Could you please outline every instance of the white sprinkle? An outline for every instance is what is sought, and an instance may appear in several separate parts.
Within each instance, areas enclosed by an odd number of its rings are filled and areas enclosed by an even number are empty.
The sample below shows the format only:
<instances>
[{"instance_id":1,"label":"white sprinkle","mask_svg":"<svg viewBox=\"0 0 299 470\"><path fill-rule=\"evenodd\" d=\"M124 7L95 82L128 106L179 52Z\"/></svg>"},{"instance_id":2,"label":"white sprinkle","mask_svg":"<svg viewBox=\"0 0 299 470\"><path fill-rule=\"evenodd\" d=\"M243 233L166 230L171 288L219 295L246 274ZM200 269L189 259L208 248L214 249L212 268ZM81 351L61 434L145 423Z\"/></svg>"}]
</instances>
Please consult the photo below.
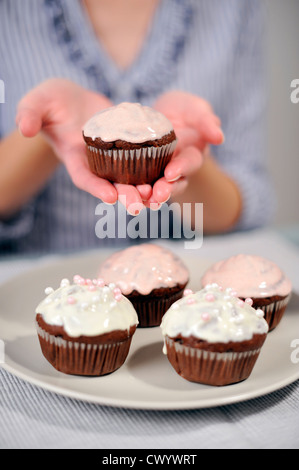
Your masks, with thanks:
<instances>
[{"instance_id":1,"label":"white sprinkle","mask_svg":"<svg viewBox=\"0 0 299 470\"><path fill-rule=\"evenodd\" d=\"M45 290L45 294L48 295L52 295L50 294L54 293L54 289L51 287L47 287Z\"/></svg>"},{"instance_id":2,"label":"white sprinkle","mask_svg":"<svg viewBox=\"0 0 299 470\"><path fill-rule=\"evenodd\" d=\"M70 281L67 279L63 279L61 282L60 286L62 287L66 287L70 285Z\"/></svg>"},{"instance_id":3,"label":"white sprinkle","mask_svg":"<svg viewBox=\"0 0 299 470\"><path fill-rule=\"evenodd\" d=\"M257 311L256 309L256 314L258 318L264 318L264 314L263 310L259 309Z\"/></svg>"}]
</instances>

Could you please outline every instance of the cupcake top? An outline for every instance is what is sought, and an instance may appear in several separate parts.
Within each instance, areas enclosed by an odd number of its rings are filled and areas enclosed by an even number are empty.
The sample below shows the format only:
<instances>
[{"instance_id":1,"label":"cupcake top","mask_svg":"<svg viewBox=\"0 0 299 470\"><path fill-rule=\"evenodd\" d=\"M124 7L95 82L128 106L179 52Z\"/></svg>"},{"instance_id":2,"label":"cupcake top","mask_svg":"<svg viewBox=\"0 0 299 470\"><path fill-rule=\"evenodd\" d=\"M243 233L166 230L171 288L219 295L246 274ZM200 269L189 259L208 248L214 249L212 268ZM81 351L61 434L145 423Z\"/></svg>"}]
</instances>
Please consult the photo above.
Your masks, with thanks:
<instances>
[{"instance_id":1,"label":"cupcake top","mask_svg":"<svg viewBox=\"0 0 299 470\"><path fill-rule=\"evenodd\" d=\"M186 285L189 279L189 274L188 270L181 260L169 250L154 244L143 244L130 247L122 251L115 253L104 262L100 269L99 273L100 277L104 279L106 283L115 283L121 290L124 295L128 295L135 291L143 295L149 295L154 289L165 288L171 288L180 285Z\"/></svg>"},{"instance_id":2,"label":"cupcake top","mask_svg":"<svg viewBox=\"0 0 299 470\"><path fill-rule=\"evenodd\" d=\"M129 103L125 102L115 106L102 110L91 118L84 127L83 132L84 136L90 138L95 141L98 138L105 142L114 142L118 140L133 143L142 143L160 139L173 131L173 127L170 121L161 113L149 107L136 103Z\"/></svg>"},{"instance_id":3,"label":"cupcake top","mask_svg":"<svg viewBox=\"0 0 299 470\"><path fill-rule=\"evenodd\" d=\"M163 317L161 327L163 335L174 338L180 335L185 338L192 337L212 343L217 343L240 342L252 339L255 334L267 334L269 329L262 310L256 310L251 307L252 303L252 299L241 300L236 297L236 292L229 288L224 290L216 284L212 284L195 293L187 289L183 298L173 304Z\"/></svg>"},{"instance_id":4,"label":"cupcake top","mask_svg":"<svg viewBox=\"0 0 299 470\"><path fill-rule=\"evenodd\" d=\"M73 285L66 279L62 280L61 284L59 289L55 291L50 287L45 290L47 296L39 305L36 310L36 314L41 314L45 322L49 325L63 327L67 335L74 338L82 336L97 336L117 330L128 330L133 326L138 324L138 319L136 311L130 301L122 295L119 289L114 285L106 286L102 279L93 280L85 279L80 276L75 276Z\"/></svg>"},{"instance_id":5,"label":"cupcake top","mask_svg":"<svg viewBox=\"0 0 299 470\"><path fill-rule=\"evenodd\" d=\"M202 279L202 285L205 286L212 283L216 283L224 288L231 287L236 291L238 296L243 298L247 297L258 298L264 298L274 296L286 296L290 294L292 286L290 281L276 264L268 260L258 256L240 254L214 264L205 274Z\"/></svg>"}]
</instances>

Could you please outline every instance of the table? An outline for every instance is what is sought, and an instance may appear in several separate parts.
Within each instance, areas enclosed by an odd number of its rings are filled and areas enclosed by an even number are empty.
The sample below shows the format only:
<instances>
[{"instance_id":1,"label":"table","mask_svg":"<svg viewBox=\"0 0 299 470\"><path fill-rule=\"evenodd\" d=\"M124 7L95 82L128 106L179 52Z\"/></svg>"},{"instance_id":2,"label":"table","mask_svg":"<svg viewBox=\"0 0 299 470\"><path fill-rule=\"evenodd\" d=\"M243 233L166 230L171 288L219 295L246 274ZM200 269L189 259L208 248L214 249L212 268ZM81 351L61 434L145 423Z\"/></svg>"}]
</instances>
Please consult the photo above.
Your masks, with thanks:
<instances>
[{"instance_id":1,"label":"table","mask_svg":"<svg viewBox=\"0 0 299 470\"><path fill-rule=\"evenodd\" d=\"M180 411L160 411L132 410L107 407L73 400L44 390L23 381L0 368L0 449L98 449L102 451L128 449L184 449L187 454L188 450L215 449L273 449L277 448L290 449L299 448L299 381L271 394L244 402L216 408ZM275 259L287 273L293 282L295 291L299 294L299 248L282 234L272 230L259 230L254 232L207 238L198 255L224 257L239 252L255 253ZM0 263L0 283L20 273L53 259L52 256L39 259L29 258L15 259L3 259Z\"/></svg>"}]
</instances>

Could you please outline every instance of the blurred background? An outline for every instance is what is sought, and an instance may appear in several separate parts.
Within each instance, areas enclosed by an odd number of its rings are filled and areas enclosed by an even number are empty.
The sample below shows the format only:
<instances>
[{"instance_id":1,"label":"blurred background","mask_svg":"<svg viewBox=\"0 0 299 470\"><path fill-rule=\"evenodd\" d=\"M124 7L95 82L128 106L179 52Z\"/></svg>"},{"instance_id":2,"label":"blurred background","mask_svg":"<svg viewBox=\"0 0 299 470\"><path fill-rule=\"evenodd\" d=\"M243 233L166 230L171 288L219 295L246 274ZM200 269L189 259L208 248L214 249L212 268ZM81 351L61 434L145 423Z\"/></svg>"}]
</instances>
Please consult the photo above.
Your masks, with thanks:
<instances>
[{"instance_id":1,"label":"blurred background","mask_svg":"<svg viewBox=\"0 0 299 470\"><path fill-rule=\"evenodd\" d=\"M277 210L274 225L279 226L299 223L299 104L293 104L290 99L291 89L290 85L292 80L299 77L299 0L266 0L268 14L267 29L268 67L269 98L268 141L268 160L277 195Z\"/></svg>"}]
</instances>

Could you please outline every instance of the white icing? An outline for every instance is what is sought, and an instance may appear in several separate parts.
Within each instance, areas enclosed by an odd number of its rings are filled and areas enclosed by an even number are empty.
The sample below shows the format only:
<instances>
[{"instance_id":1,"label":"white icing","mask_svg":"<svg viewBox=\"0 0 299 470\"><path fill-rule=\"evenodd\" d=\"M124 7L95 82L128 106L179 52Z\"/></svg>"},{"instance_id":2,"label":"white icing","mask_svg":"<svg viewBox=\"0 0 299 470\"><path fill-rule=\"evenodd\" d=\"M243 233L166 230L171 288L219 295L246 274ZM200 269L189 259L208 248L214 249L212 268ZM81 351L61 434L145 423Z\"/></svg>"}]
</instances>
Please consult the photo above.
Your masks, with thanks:
<instances>
[{"instance_id":1,"label":"white icing","mask_svg":"<svg viewBox=\"0 0 299 470\"><path fill-rule=\"evenodd\" d=\"M93 139L100 138L105 142L114 142L117 140L123 140L130 143L142 143L148 141L159 139L173 131L173 127L170 121L161 113L149 107L140 105L139 103L121 103L121 104L101 111L92 117L85 125L83 130L84 136Z\"/></svg>"},{"instance_id":2,"label":"white icing","mask_svg":"<svg viewBox=\"0 0 299 470\"><path fill-rule=\"evenodd\" d=\"M154 244L140 244L115 253L104 262L100 269L99 274L108 284L112 282L116 284L121 290L124 295L128 295L135 290L143 295L148 295L154 290L162 287L169 288L179 285L186 285L189 279L189 271L180 259L173 253L169 250Z\"/></svg>"},{"instance_id":3,"label":"white icing","mask_svg":"<svg viewBox=\"0 0 299 470\"><path fill-rule=\"evenodd\" d=\"M59 289L51 293L40 303L36 310L36 314L41 314L45 322L49 325L63 327L66 333L71 337L76 338L80 336L96 336L116 330L128 330L133 326L138 324L138 319L136 311L130 301L115 290L114 286L99 287L98 285L83 285L63 283Z\"/></svg>"},{"instance_id":4,"label":"white icing","mask_svg":"<svg viewBox=\"0 0 299 470\"><path fill-rule=\"evenodd\" d=\"M254 334L266 334L269 330L268 324L263 317L263 312L252 308L248 303L240 301L231 289L222 290L218 285L215 284L207 286L203 289L195 293L188 293L180 300L174 303L166 313L162 320L161 327L163 336L174 338L180 335L187 337L193 336L211 343L218 343L239 342L252 339Z\"/></svg>"}]
</instances>

